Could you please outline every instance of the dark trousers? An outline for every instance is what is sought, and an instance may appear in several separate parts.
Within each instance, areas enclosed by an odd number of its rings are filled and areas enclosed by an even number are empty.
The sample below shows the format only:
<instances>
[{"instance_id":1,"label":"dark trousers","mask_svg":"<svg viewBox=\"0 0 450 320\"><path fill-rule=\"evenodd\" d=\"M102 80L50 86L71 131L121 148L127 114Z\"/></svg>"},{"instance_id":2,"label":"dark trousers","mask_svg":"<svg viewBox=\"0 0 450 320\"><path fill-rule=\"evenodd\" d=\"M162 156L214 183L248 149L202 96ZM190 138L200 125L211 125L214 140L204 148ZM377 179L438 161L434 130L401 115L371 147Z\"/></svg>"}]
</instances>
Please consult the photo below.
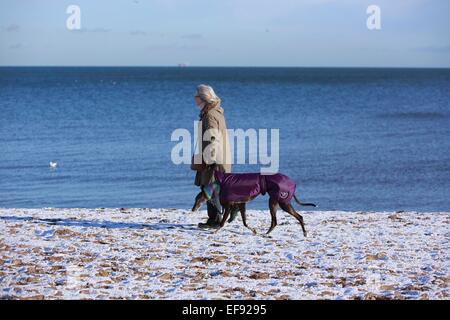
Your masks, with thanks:
<instances>
[{"instance_id":1,"label":"dark trousers","mask_svg":"<svg viewBox=\"0 0 450 320\"><path fill-rule=\"evenodd\" d=\"M219 222L221 222L222 218L222 216L221 212L222 208L220 204L219 197L216 193L211 199L207 201L207 205L208 223Z\"/></svg>"}]
</instances>

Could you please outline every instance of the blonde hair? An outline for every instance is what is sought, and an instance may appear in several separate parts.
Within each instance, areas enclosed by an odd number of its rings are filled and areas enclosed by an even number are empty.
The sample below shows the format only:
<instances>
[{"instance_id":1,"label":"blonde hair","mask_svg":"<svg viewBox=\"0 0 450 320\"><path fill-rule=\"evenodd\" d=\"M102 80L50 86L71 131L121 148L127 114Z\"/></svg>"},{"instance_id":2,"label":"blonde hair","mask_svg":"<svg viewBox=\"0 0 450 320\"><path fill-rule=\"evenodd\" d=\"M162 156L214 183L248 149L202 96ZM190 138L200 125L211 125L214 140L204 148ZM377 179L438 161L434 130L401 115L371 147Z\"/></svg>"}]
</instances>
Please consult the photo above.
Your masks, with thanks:
<instances>
[{"instance_id":1,"label":"blonde hair","mask_svg":"<svg viewBox=\"0 0 450 320\"><path fill-rule=\"evenodd\" d=\"M200 84L197 88L197 94L200 98L200 99L206 103L206 105L210 105L213 107L220 105L221 100L215 93L212 87L204 84Z\"/></svg>"}]
</instances>

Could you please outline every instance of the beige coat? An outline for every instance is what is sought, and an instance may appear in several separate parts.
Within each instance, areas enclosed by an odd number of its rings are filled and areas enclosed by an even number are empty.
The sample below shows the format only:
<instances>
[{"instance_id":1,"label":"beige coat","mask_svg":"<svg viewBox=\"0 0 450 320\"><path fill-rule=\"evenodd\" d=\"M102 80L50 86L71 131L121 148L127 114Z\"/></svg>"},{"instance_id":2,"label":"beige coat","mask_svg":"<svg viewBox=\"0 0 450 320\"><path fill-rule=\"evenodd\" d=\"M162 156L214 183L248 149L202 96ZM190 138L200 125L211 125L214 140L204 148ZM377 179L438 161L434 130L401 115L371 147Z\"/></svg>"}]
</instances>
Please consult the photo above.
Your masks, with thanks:
<instances>
[{"instance_id":1,"label":"beige coat","mask_svg":"<svg viewBox=\"0 0 450 320\"><path fill-rule=\"evenodd\" d=\"M231 172L231 154L228 134L224 114L224 110L219 106L217 106L208 111L203 117L199 123L199 138L198 145L202 147L203 159L206 164L217 163L216 170L227 172ZM211 169L207 169L196 173L195 180L195 185L199 186L208 184L214 181L213 171ZM204 141L199 141L203 138Z\"/></svg>"}]
</instances>

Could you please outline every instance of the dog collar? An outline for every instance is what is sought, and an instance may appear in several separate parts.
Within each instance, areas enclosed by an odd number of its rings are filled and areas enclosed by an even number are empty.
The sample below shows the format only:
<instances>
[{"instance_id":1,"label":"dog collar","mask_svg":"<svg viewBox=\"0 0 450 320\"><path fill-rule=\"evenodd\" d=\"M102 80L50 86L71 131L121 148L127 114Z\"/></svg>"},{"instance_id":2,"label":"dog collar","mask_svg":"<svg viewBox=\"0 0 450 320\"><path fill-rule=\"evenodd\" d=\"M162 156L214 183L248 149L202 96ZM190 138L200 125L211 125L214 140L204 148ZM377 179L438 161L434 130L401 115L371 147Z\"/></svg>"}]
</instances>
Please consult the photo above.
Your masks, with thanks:
<instances>
[{"instance_id":1,"label":"dog collar","mask_svg":"<svg viewBox=\"0 0 450 320\"><path fill-rule=\"evenodd\" d=\"M220 186L218 182L216 181L214 182L209 184L204 187L203 186L203 190L209 201L213 196L216 191L218 195L220 192Z\"/></svg>"}]
</instances>

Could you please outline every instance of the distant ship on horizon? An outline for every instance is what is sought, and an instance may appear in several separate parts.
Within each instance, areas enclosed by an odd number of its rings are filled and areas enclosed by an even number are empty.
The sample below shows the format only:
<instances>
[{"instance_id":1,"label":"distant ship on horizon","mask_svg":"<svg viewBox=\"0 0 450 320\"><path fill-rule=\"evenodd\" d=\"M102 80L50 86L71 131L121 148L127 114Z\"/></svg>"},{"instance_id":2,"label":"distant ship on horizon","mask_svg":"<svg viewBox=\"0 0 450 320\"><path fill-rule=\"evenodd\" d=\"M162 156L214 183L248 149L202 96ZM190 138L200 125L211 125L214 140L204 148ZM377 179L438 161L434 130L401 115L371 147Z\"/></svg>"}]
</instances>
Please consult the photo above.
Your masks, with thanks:
<instances>
[{"instance_id":1,"label":"distant ship on horizon","mask_svg":"<svg viewBox=\"0 0 450 320\"><path fill-rule=\"evenodd\" d=\"M179 67L188 67L189 65L189 63L187 62L183 63L179 63L178 66Z\"/></svg>"}]
</instances>

